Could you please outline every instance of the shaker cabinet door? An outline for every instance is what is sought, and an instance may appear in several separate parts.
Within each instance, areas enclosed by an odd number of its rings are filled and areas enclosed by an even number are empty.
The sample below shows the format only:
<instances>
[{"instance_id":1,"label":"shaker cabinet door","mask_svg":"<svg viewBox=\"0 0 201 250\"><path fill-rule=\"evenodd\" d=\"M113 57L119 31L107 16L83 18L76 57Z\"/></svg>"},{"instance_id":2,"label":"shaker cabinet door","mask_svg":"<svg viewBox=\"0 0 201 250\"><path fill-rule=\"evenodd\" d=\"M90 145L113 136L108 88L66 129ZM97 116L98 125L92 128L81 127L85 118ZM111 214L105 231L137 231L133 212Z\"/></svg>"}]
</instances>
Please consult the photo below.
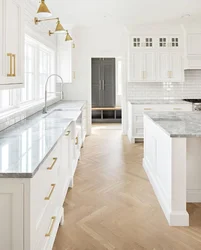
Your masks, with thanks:
<instances>
[{"instance_id":1,"label":"shaker cabinet door","mask_svg":"<svg viewBox=\"0 0 201 250\"><path fill-rule=\"evenodd\" d=\"M9 85L12 87L15 85L22 85L24 81L24 0L20 1L21 0L1 0L2 7L1 9L3 13L0 18L1 18L1 26L0 30L1 34L0 42L2 51L0 53L1 58L2 62L1 72L1 78L0 87L3 88Z\"/></svg>"}]
</instances>

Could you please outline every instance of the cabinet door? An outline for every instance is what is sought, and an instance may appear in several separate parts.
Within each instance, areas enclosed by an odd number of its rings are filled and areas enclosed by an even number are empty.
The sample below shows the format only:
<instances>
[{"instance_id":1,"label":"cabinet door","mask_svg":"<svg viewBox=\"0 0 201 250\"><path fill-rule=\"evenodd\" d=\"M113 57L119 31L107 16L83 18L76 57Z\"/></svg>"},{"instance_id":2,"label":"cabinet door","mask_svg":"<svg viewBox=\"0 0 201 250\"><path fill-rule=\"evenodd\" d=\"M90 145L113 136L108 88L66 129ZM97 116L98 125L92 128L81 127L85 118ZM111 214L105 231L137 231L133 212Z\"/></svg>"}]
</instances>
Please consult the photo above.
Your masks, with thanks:
<instances>
[{"instance_id":1,"label":"cabinet door","mask_svg":"<svg viewBox=\"0 0 201 250\"><path fill-rule=\"evenodd\" d=\"M2 183L0 186L0 221L1 225L0 230L0 234L1 238L0 243L0 249L9 250L22 250L24 249L23 244L23 185L21 184L11 184L12 180L9 185L8 183L4 184Z\"/></svg>"},{"instance_id":2,"label":"cabinet door","mask_svg":"<svg viewBox=\"0 0 201 250\"><path fill-rule=\"evenodd\" d=\"M201 56L201 34L188 34L187 39L187 54L190 55Z\"/></svg>"},{"instance_id":3,"label":"cabinet door","mask_svg":"<svg viewBox=\"0 0 201 250\"><path fill-rule=\"evenodd\" d=\"M154 38L150 36L144 36L142 40L142 46L143 48L152 49L154 48Z\"/></svg>"},{"instance_id":4,"label":"cabinet door","mask_svg":"<svg viewBox=\"0 0 201 250\"><path fill-rule=\"evenodd\" d=\"M143 63L143 53L141 52L132 52L131 57L130 55L130 60L129 65L130 63L129 70L129 80L130 82L134 81L134 82L138 81L142 81L143 79L143 70L144 72Z\"/></svg>"},{"instance_id":5,"label":"cabinet door","mask_svg":"<svg viewBox=\"0 0 201 250\"><path fill-rule=\"evenodd\" d=\"M101 100L101 89L102 84L101 79L101 59L95 59L97 58L93 59L92 60L92 107L100 107L102 105Z\"/></svg>"},{"instance_id":6,"label":"cabinet door","mask_svg":"<svg viewBox=\"0 0 201 250\"><path fill-rule=\"evenodd\" d=\"M173 82L178 82L183 81L184 77L184 69L182 67L182 59L180 54L176 52L171 52L169 55L169 62L170 76L170 80Z\"/></svg>"},{"instance_id":7,"label":"cabinet door","mask_svg":"<svg viewBox=\"0 0 201 250\"><path fill-rule=\"evenodd\" d=\"M160 52L158 56L158 80L163 82L164 81L170 81L170 77L169 70L170 72L169 65L169 53L167 52Z\"/></svg>"},{"instance_id":8,"label":"cabinet door","mask_svg":"<svg viewBox=\"0 0 201 250\"><path fill-rule=\"evenodd\" d=\"M180 46L180 40L179 36L170 36L169 39L169 47L174 48L179 48Z\"/></svg>"},{"instance_id":9,"label":"cabinet door","mask_svg":"<svg viewBox=\"0 0 201 250\"><path fill-rule=\"evenodd\" d=\"M72 83L72 63L71 48L67 46L65 49L57 51L57 59L58 71L59 75L63 78L64 83Z\"/></svg>"},{"instance_id":10,"label":"cabinet door","mask_svg":"<svg viewBox=\"0 0 201 250\"><path fill-rule=\"evenodd\" d=\"M102 75L103 73L102 80L102 99L103 107L113 107L115 106L116 98L115 78L115 59L113 58L107 58L102 61Z\"/></svg>"},{"instance_id":11,"label":"cabinet door","mask_svg":"<svg viewBox=\"0 0 201 250\"><path fill-rule=\"evenodd\" d=\"M24 81L24 28L23 30L24 24L24 0L20 1L21 0L3 0L3 8L4 12L3 19L4 35L2 40L3 46L3 51L2 55L3 67L4 82L1 84L22 84Z\"/></svg>"},{"instance_id":12,"label":"cabinet door","mask_svg":"<svg viewBox=\"0 0 201 250\"><path fill-rule=\"evenodd\" d=\"M155 54L154 52L144 52L143 56L143 60L144 68L143 77L144 81L155 81L156 79L155 69L156 65Z\"/></svg>"}]
</instances>

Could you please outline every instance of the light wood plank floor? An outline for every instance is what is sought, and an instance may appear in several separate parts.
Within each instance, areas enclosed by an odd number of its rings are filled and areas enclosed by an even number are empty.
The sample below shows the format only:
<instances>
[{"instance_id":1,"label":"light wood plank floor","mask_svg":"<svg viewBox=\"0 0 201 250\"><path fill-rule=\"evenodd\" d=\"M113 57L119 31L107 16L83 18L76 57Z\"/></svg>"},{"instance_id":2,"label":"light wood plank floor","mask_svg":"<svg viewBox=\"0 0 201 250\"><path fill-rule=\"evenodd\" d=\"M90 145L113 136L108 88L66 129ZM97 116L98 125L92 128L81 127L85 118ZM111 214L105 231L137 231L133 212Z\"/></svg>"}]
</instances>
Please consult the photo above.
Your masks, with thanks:
<instances>
[{"instance_id":1,"label":"light wood plank floor","mask_svg":"<svg viewBox=\"0 0 201 250\"><path fill-rule=\"evenodd\" d=\"M142 167L143 149L143 144L138 144L132 145L128 142L127 137L121 135L121 130L99 130L96 125L91 136L86 138L85 146L82 151L82 155L76 172L74 188L68 192L65 203L65 224L59 229L53 250L140 250L144 249L157 250L201 250L201 205L197 204L188 204L188 210L190 213L190 227L169 227L145 173Z\"/></svg>"}]
</instances>

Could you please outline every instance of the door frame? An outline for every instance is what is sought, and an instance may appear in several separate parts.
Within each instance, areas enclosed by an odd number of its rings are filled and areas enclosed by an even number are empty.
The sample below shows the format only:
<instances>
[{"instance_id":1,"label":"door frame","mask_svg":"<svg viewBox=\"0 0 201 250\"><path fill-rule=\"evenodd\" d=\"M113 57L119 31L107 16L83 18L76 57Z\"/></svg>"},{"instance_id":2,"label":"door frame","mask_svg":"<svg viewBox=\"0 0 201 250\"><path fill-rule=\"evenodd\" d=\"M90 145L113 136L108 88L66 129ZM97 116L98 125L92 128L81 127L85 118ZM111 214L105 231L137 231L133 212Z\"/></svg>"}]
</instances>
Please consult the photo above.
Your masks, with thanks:
<instances>
[{"instance_id":1,"label":"door frame","mask_svg":"<svg viewBox=\"0 0 201 250\"><path fill-rule=\"evenodd\" d=\"M89 121L90 126L90 130L91 132L92 121L91 116L92 118L92 87L91 89L92 83L92 59L95 58L115 58L115 76L116 96L117 94L117 89L118 89L116 85L117 83L117 73L118 75L117 64L120 59L122 62L122 94L120 100L121 98L122 117L122 133L123 135L127 135L127 94L127 70L126 72L127 66L127 61L126 56L124 57L118 56L114 56L110 55L112 56L91 56L90 61L90 71L91 75L90 84L90 112L89 110L90 116L90 123ZM116 100L117 102L117 97Z\"/></svg>"}]
</instances>

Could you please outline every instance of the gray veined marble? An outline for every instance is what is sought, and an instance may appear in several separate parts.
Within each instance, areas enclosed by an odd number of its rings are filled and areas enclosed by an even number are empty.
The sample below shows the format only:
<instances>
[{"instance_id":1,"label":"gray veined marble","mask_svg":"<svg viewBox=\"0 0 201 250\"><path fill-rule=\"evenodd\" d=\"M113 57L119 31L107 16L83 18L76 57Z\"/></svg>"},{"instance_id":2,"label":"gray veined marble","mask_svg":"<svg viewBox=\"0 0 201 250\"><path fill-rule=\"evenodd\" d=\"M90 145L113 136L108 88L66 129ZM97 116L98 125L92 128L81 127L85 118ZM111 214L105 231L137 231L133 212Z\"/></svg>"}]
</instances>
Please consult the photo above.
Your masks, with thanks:
<instances>
[{"instance_id":1,"label":"gray veined marble","mask_svg":"<svg viewBox=\"0 0 201 250\"><path fill-rule=\"evenodd\" d=\"M181 137L185 138L194 137L201 137L201 112L192 112L188 111L190 112L153 112L145 113L145 116L147 116L151 119L159 126L171 137Z\"/></svg>"},{"instance_id":2,"label":"gray veined marble","mask_svg":"<svg viewBox=\"0 0 201 250\"><path fill-rule=\"evenodd\" d=\"M135 100L130 101L131 104L139 105L148 104L154 104L152 105L157 104L155 105L160 104L188 104L190 103L182 100L174 100L166 99L168 100L164 99L137 99Z\"/></svg>"},{"instance_id":3,"label":"gray veined marble","mask_svg":"<svg viewBox=\"0 0 201 250\"><path fill-rule=\"evenodd\" d=\"M85 103L84 101L68 102L70 101L62 101L48 109L48 114L43 114L40 112L16 124L1 132L0 133L0 178L30 178L34 176L41 164L51 151L72 121L74 121L81 113L80 111Z\"/></svg>"}]
</instances>

